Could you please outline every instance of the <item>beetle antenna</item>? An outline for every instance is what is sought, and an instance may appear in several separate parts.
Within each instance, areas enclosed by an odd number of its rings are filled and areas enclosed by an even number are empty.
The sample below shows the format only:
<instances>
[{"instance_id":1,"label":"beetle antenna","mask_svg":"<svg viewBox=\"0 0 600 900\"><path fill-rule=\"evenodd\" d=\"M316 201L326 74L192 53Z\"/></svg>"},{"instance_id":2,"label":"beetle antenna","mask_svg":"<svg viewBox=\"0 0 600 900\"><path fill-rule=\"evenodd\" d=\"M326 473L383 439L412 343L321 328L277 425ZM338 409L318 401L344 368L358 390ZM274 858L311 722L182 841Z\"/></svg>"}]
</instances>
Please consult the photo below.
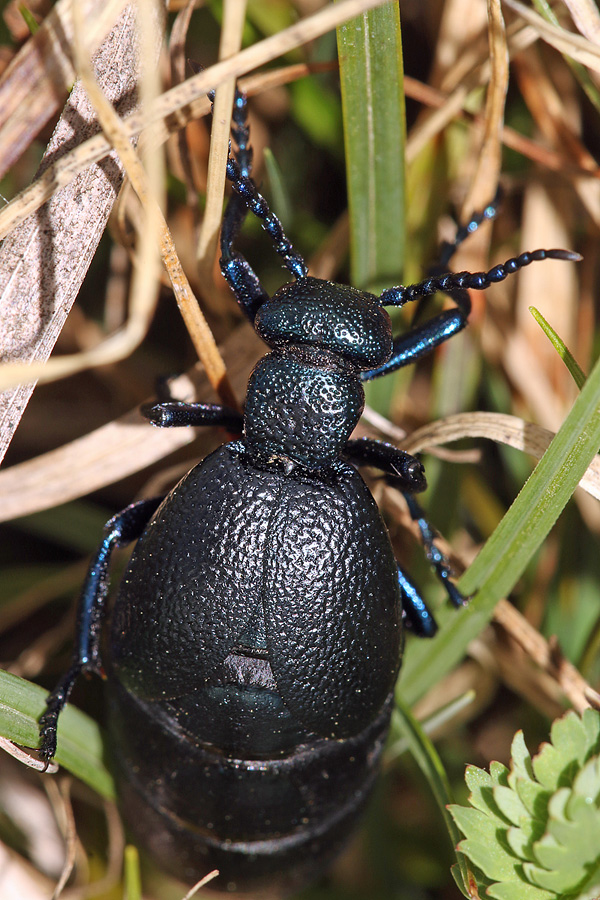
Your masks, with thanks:
<instances>
[{"instance_id":1,"label":"beetle antenna","mask_svg":"<svg viewBox=\"0 0 600 900\"><path fill-rule=\"evenodd\" d=\"M247 96L236 88L232 117L233 121L231 133L237 148L233 155L230 148L226 172L234 191L241 199L247 210L251 211L261 222L262 226L274 243L276 252L283 258L287 268L295 278L304 277L308 271L308 267L302 256L295 251L276 215L270 211L268 203L258 190L251 176L253 156L249 141L249 128L247 122ZM226 226L225 246L230 245L241 226L240 215L237 211L231 218L234 225L234 233L230 236Z\"/></svg>"},{"instance_id":2,"label":"beetle antenna","mask_svg":"<svg viewBox=\"0 0 600 900\"><path fill-rule=\"evenodd\" d=\"M561 249L539 250L525 252L498 265L486 272L472 273L468 272L450 273L434 276L412 285L394 287L384 291L379 298L381 306L402 306L408 302L431 295L439 291L452 295L455 292L469 289L484 290L494 283L499 282L533 262L554 259L570 261L580 261L583 257L575 252Z\"/></svg>"},{"instance_id":3,"label":"beetle antenna","mask_svg":"<svg viewBox=\"0 0 600 900\"><path fill-rule=\"evenodd\" d=\"M281 223L275 214L271 212L267 202L258 190L252 178L244 175L241 168L236 159L230 156L227 163L227 176L232 183L232 187L236 194L240 196L247 208L261 221L263 229L268 233L274 243L276 252L282 257L288 270L297 278L305 277L309 269L304 259L293 247L283 230Z\"/></svg>"}]
</instances>

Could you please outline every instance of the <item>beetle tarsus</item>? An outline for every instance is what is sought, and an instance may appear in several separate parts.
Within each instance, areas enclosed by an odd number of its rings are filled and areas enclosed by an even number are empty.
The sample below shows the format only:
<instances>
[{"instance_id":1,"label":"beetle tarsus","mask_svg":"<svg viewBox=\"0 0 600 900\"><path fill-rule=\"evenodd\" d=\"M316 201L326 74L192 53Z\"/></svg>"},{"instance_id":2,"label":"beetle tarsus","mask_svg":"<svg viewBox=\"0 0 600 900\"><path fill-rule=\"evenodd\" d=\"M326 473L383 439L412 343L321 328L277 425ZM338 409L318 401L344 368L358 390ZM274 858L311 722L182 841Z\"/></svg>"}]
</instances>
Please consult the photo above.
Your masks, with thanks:
<instances>
[{"instance_id":1,"label":"beetle tarsus","mask_svg":"<svg viewBox=\"0 0 600 900\"><path fill-rule=\"evenodd\" d=\"M466 604L466 599L452 581L452 572L448 559L435 542L436 532L425 516L424 512L413 496L403 492L411 517L415 521L419 528L423 545L425 549L427 557L453 605L458 608Z\"/></svg>"},{"instance_id":2,"label":"beetle tarsus","mask_svg":"<svg viewBox=\"0 0 600 900\"><path fill-rule=\"evenodd\" d=\"M422 597L418 589L398 565L398 582L400 590L403 615L403 619L408 628L417 636L423 638L433 638L438 631L438 627L434 617Z\"/></svg>"}]
</instances>

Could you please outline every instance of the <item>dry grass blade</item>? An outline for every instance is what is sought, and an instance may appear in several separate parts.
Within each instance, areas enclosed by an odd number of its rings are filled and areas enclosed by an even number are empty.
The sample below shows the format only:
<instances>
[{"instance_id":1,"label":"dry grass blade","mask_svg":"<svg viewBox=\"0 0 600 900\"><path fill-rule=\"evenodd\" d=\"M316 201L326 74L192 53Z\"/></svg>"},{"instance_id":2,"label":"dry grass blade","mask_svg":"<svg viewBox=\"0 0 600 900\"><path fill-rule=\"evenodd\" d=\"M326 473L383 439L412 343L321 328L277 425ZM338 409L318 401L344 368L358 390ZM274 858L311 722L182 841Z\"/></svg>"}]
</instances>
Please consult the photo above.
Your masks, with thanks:
<instances>
[{"instance_id":1,"label":"dry grass blade","mask_svg":"<svg viewBox=\"0 0 600 900\"><path fill-rule=\"evenodd\" d=\"M480 437L492 440L523 451L539 460L555 437L554 433L540 426L526 422L514 416L497 413L476 412L454 415L437 421L420 428L403 441L403 449L412 454L425 450L430 447L470 437ZM600 499L600 456L596 456L580 483L581 487L597 499Z\"/></svg>"},{"instance_id":2,"label":"dry grass blade","mask_svg":"<svg viewBox=\"0 0 600 900\"><path fill-rule=\"evenodd\" d=\"M223 212L223 201L226 177L225 173L229 148L231 117L236 84L233 78L220 85L215 94L209 155L205 211L199 235L196 253L199 273L204 292L208 294L214 287L213 270ZM226 0L223 7L223 24L218 59L223 60L233 57L240 50L244 25L246 4L245 0Z\"/></svg>"},{"instance_id":3,"label":"dry grass blade","mask_svg":"<svg viewBox=\"0 0 600 900\"><path fill-rule=\"evenodd\" d=\"M504 24L499 0L488 0L488 33L491 73L487 91L484 121L485 127L481 149L477 157L477 167L467 196L463 205L463 218L471 214L472 210L481 209L495 195L500 175L502 152L502 133L506 93L508 89L508 54ZM483 241L489 244L489 230L487 235L482 232Z\"/></svg>"},{"instance_id":4,"label":"dry grass blade","mask_svg":"<svg viewBox=\"0 0 600 900\"><path fill-rule=\"evenodd\" d=\"M406 64L413 74L436 72L431 85L405 80L425 109L408 108L409 122L419 122L410 143L410 223L403 241L410 270L398 277L409 283L425 277L439 238L452 240L451 208L480 208L495 190L501 140L533 159L535 165L508 153L503 180L507 201L480 235L493 238L489 261L452 259L452 269L487 269L527 248L562 246L589 252L583 265L546 262L479 294L466 331L424 360L374 384L385 390L368 396L377 435L413 452L426 450L452 461L472 461L478 470L424 459L430 491L418 497L431 524L449 537L435 537L456 575L469 563L458 587L472 599L464 610L451 610L442 587L421 557L422 536L400 493L375 476L373 491L381 501L398 562L414 582L441 628L433 642L407 638L398 695L408 704L433 685L444 690L443 671L468 669L479 702L470 705L464 757L504 759L510 735L531 720L531 709L551 716L568 701L580 710L597 700L600 629L600 564L582 501L600 512L600 456L583 470L600 446L597 403L580 414L581 431L567 423L573 441L586 439L586 457L569 482L569 495L581 477L590 497L579 491L527 563L514 545L517 536L530 534L530 512L549 518L545 498L560 495L558 462L532 501L526 494L519 520L487 556L486 569L475 568L486 552L478 540L492 533L535 462L544 456L576 393L559 361L538 355L540 338L526 330L520 303L554 304L545 314L589 372L596 340L597 256L590 201L598 176L598 108L580 107L581 89L566 60L540 40L539 32L512 15L504 35L497 0L487 2L495 60L491 62L485 3L473 8L469 0L445 0L439 11L417 4L405 23ZM156 375L189 370L190 375L168 380L174 399L215 402L214 390L193 364L193 351L172 301L161 303L144 343L130 358L39 389L0 473L0 594L10 598L0 609L2 654L13 674L52 681L66 642L67 609L86 575L83 557L97 544L104 521L135 499L166 494L185 472L230 437L220 428L153 428L139 414L140 403L152 394ZM286 231L320 277L346 281L348 222L341 179L341 131L337 75L333 72L251 101L257 159L264 143L271 146L291 201ZM192 58L216 59L221 14L244 0L207 5L201 0L176 0L170 11L182 10L172 31L173 88L102 134L97 134L50 170L24 195L27 206L117 143L128 160L132 135L139 134L139 158L126 165L147 206L154 203L142 149L160 144L209 107L205 92L266 61L351 7L343 2L322 4L320 13L185 80L185 42ZM440 891L439 822L426 822L426 803L415 835L413 815L419 790L399 767L385 773L394 790L383 792L385 807L375 811L379 854L353 854L350 873L342 862L310 896L348 898L358 882L369 897L385 882L391 893ZM125 325L128 313L148 322L143 286L128 300L132 257L140 258L146 215L128 179L121 197L122 218L100 247L93 276L89 278L56 350L65 355L93 347ZM179 160L169 157L167 221L194 292L203 293L196 271L191 210L204 208L207 122L197 122L187 129L193 161L184 197ZM238 397L264 345L247 323L231 335L235 312L224 287L206 310ZM292 55L297 65L254 72L237 83L250 94L336 65L305 62L333 51L331 37ZM238 246L270 292L286 278L272 246L252 216ZM105 876L104 823L99 821L89 841L90 872L77 858L76 885L62 896L120 892ZM275 8L290 18L315 6L253 0L247 34L273 34ZM443 309L439 296L414 319L409 308L399 313L393 332L402 336ZM415 852L437 851L436 866L419 868L419 885L411 885L412 859L397 850L414 842ZM149 870L144 872L143 896L183 895L188 887L173 887ZM506 118L530 138L502 126L508 53L513 62ZM86 746L71 741L69 753L91 766L103 758L100 743L90 763ZM480 408L514 412L440 417L450 412ZM126 259L110 285L100 267ZM115 559L111 589L115 593L126 550ZM584 311L577 282L586 268L589 278ZM1 229L14 220L16 205L0 213ZM557 237L545 230L554 215L564 227ZM229 109L224 114L221 143L227 148ZM443 32L439 21L451 8L453 25ZM27 155L13 175L25 184ZM394 255L398 244L390 230L387 248ZM560 112L547 100L554 88ZM531 63L524 83L521 58ZM143 894L130 879L124 889ZM121 870L115 845L113 873ZM576 286L565 289L566 269ZM587 0L568 0L582 8Z\"/></svg>"},{"instance_id":5,"label":"dry grass blade","mask_svg":"<svg viewBox=\"0 0 600 900\"><path fill-rule=\"evenodd\" d=\"M169 53L171 73L171 83L175 85L184 82L186 75L186 55L185 50L186 38L195 6L195 0L189 0L178 13L172 27L169 42ZM195 227L198 223L198 217L197 196L187 139L186 131L182 128L177 135L176 153L186 188L186 203L193 213Z\"/></svg>"},{"instance_id":6,"label":"dry grass blade","mask_svg":"<svg viewBox=\"0 0 600 900\"><path fill-rule=\"evenodd\" d=\"M525 653L548 677L548 681L538 686L546 692L548 700L555 702L557 693L568 699L575 709L582 711L589 706L598 704L598 694L575 667L559 653L556 642L547 641L540 633L508 600L503 599L498 602L494 612L493 619ZM404 503L395 490L387 487L384 492L385 508L394 514L404 527L411 531L416 539L419 540L419 526L410 518ZM457 559L450 546L441 536L437 536L436 541L440 548L456 565ZM464 570L467 566L464 560L460 561Z\"/></svg>"},{"instance_id":7,"label":"dry grass blade","mask_svg":"<svg viewBox=\"0 0 600 900\"><path fill-rule=\"evenodd\" d=\"M600 14L597 5L591 0L564 0L565 4L568 8L579 31L593 43L600 44Z\"/></svg>"},{"instance_id":8,"label":"dry grass blade","mask_svg":"<svg viewBox=\"0 0 600 900\"><path fill-rule=\"evenodd\" d=\"M21 763L26 766L40 772L46 772L49 774L56 774L60 767L54 762L47 765L44 761L33 755L4 737L0 737L0 748Z\"/></svg>"},{"instance_id":9,"label":"dry grass blade","mask_svg":"<svg viewBox=\"0 0 600 900\"><path fill-rule=\"evenodd\" d=\"M58 882L52 895L52 900L58 900L62 893L67 883L75 865L77 850L77 836L70 793L70 789L71 779L65 778L61 781L60 796L61 803L60 808L63 820L62 827L64 834L66 846L66 855L62 873Z\"/></svg>"},{"instance_id":10,"label":"dry grass blade","mask_svg":"<svg viewBox=\"0 0 600 900\"><path fill-rule=\"evenodd\" d=\"M5 521L49 508L87 494L143 469L195 440L195 431L189 428L160 429L150 427L137 408L118 419L68 444L28 461L0 470L0 521ZM234 389L242 393L251 368L264 350L264 344L248 326L238 329L224 345L224 356ZM200 381L194 372L193 382L185 375L172 383L173 395L182 400L210 401L215 398L206 378Z\"/></svg>"},{"instance_id":11,"label":"dry grass blade","mask_svg":"<svg viewBox=\"0 0 600 900\"><path fill-rule=\"evenodd\" d=\"M79 52L76 45L79 68L87 91L92 100L105 133L117 151L131 182L146 213L149 231L142 231L136 280L132 292L131 313L125 327L91 350L69 357L62 357L45 365L5 366L0 376L0 386L11 386L30 379L49 380L79 371L85 368L117 361L132 352L139 344L145 335L154 310L158 287L152 249L155 234L160 235L161 255L170 277L177 301L191 337L204 363L210 382L228 405L235 405L235 398L226 377L224 364L179 261L173 240L155 197L157 186L165 182L158 169L151 186L120 119L96 83L84 52ZM152 22L151 7L139 16L142 23ZM76 17L82 25L79 8L75 3ZM158 148L150 139L146 145Z\"/></svg>"},{"instance_id":12,"label":"dry grass blade","mask_svg":"<svg viewBox=\"0 0 600 900\"><path fill-rule=\"evenodd\" d=\"M170 128L175 131L191 119L206 114L209 106L205 93L232 78L236 78L330 31L339 24L389 0L342 0L286 29L247 48L232 58L222 61L161 95L150 110L129 116L124 123L128 134L132 138L149 125L171 119ZM105 136L98 136L43 175L0 212L0 238L9 233L13 227L37 209L61 186L72 180L79 171L110 153L111 147ZM164 124L161 140L165 140L168 134L168 126ZM178 116L183 109L184 115Z\"/></svg>"},{"instance_id":13,"label":"dry grass blade","mask_svg":"<svg viewBox=\"0 0 600 900\"><path fill-rule=\"evenodd\" d=\"M537 163L544 168L561 172L566 175L575 174L592 174L596 179L600 179L600 168L592 160L593 164L586 160L581 162L581 166L575 165L560 153L554 151L539 141L521 134L509 126L503 125L501 129L501 139L504 146L514 150L523 156ZM406 96L416 100L424 105L437 109L443 108L449 96L441 91L411 77L405 76L405 88ZM465 119L474 119L477 123L480 116L474 116L463 107L461 111Z\"/></svg>"},{"instance_id":14,"label":"dry grass blade","mask_svg":"<svg viewBox=\"0 0 600 900\"><path fill-rule=\"evenodd\" d=\"M219 871L215 869L207 874L207 875L195 884L185 895L181 900L190 900L196 895L199 890L207 885L211 881L219 875Z\"/></svg>"},{"instance_id":15,"label":"dry grass blade","mask_svg":"<svg viewBox=\"0 0 600 900\"><path fill-rule=\"evenodd\" d=\"M593 705L598 705L598 694L575 667L558 652L557 647L543 637L512 604L505 600L498 602L494 615L494 619L541 669L549 674L558 685L573 707L580 712Z\"/></svg>"},{"instance_id":16,"label":"dry grass blade","mask_svg":"<svg viewBox=\"0 0 600 900\"><path fill-rule=\"evenodd\" d=\"M563 164L562 173L566 174L570 170L573 185L578 194L581 203L598 227L600 223L600 185L598 181L598 166L594 158L586 148L571 119L566 113L565 97L557 90L545 68L538 53L521 54L515 61L515 67L521 91L530 112L547 143L559 151Z\"/></svg>"},{"instance_id":17,"label":"dry grass blade","mask_svg":"<svg viewBox=\"0 0 600 900\"><path fill-rule=\"evenodd\" d=\"M94 76L83 37L84 22L80 6L73 2L74 50L81 79L93 104L104 132L117 152L129 179L134 186L146 214L146 220L140 236L139 260L131 293L130 314L125 327L94 348L84 353L51 361L43 371L44 381L56 377L54 372L70 374L90 365L117 361L132 351L141 341L145 335L156 304L158 284L156 254L153 249L160 226L159 197L164 201L164 170L158 147L146 151L145 158L149 173L148 178L135 150L123 129L121 120L99 86ZM138 21L140 28L140 54L142 60L149 60L151 47L154 42L152 24L156 8L152 0L141 0ZM155 67L145 64L141 70L140 95L142 104L151 102L160 91ZM10 366L3 371L4 377L10 377ZM146 141L147 149L152 142Z\"/></svg>"},{"instance_id":18,"label":"dry grass blade","mask_svg":"<svg viewBox=\"0 0 600 900\"><path fill-rule=\"evenodd\" d=\"M542 39L555 48L595 72L600 73L600 48L587 39L550 24L536 13L517 0L505 0L506 5L516 12L533 27Z\"/></svg>"},{"instance_id":19,"label":"dry grass blade","mask_svg":"<svg viewBox=\"0 0 600 900\"><path fill-rule=\"evenodd\" d=\"M473 56L471 68L463 76L456 86L452 88L451 93L446 95L444 104L424 117L410 133L407 143L407 162L413 161L428 143L448 125L463 109L471 92L490 80L490 71L489 48L488 47ZM508 41L509 56L526 48L537 39L537 34L530 28L524 28L516 31L513 29Z\"/></svg>"}]
</instances>

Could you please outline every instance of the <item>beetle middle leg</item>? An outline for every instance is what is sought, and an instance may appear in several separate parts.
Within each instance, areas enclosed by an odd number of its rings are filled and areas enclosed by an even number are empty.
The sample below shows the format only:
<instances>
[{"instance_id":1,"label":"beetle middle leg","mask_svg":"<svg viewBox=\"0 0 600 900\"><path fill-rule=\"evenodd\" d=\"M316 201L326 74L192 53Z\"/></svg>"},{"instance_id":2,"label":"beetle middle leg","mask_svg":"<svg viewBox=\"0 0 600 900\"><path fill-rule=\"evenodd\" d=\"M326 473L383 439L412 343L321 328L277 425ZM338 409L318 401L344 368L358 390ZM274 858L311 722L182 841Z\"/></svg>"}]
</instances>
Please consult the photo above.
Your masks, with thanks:
<instances>
[{"instance_id":1,"label":"beetle middle leg","mask_svg":"<svg viewBox=\"0 0 600 900\"><path fill-rule=\"evenodd\" d=\"M104 529L104 538L91 562L80 596L77 615L76 637L71 666L47 699L47 709L39 720L41 740L39 754L48 762L55 756L57 741L57 723L59 715L66 704L79 674L88 673L103 674L100 653L100 635L109 583L109 566L113 551L138 539L163 498L159 497L140 501L132 504L109 520Z\"/></svg>"},{"instance_id":2,"label":"beetle middle leg","mask_svg":"<svg viewBox=\"0 0 600 900\"><path fill-rule=\"evenodd\" d=\"M450 578L451 570L446 557L435 543L435 532L412 495L426 490L426 481L422 464L415 457L385 442L365 438L347 441L344 450L344 457L356 465L370 465L383 471L388 485L401 492L406 500L411 516L419 526L427 557L444 587L452 603L458 607L464 605L465 599ZM431 637L437 632L437 625L418 589L402 569L398 566L398 581L404 618L414 633L422 637Z\"/></svg>"},{"instance_id":3,"label":"beetle middle leg","mask_svg":"<svg viewBox=\"0 0 600 900\"><path fill-rule=\"evenodd\" d=\"M454 606L460 608L466 600L450 579L451 571L447 558L435 543L436 532L425 516L424 512L413 495L422 492L427 488L423 467L419 460L404 451L384 442L368 439L360 439L347 441L344 455L352 462L374 466L384 472L386 483L402 494L407 504L411 517L418 525L427 557ZM418 605L419 622L423 618L420 605Z\"/></svg>"}]
</instances>

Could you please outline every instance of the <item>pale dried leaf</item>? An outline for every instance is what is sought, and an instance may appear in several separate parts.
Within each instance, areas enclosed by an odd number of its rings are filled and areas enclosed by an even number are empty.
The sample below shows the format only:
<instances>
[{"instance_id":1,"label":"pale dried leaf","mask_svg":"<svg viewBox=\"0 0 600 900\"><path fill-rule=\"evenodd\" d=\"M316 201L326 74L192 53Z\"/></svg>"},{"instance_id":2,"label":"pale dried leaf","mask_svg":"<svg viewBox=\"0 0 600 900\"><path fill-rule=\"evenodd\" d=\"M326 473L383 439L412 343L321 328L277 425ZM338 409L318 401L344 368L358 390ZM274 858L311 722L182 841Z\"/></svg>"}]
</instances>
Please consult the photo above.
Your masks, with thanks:
<instances>
[{"instance_id":1,"label":"pale dried leaf","mask_svg":"<svg viewBox=\"0 0 600 900\"><path fill-rule=\"evenodd\" d=\"M0 179L7 172L64 101L75 79L70 52L73 30L71 10L73 0L59 0L41 24L38 31L30 37L0 77L0 145L4 149L0 158ZM78 0L87 23L89 46L95 51L121 14L128 0L112 0L108 3L100 0Z\"/></svg>"},{"instance_id":2,"label":"pale dried leaf","mask_svg":"<svg viewBox=\"0 0 600 900\"><path fill-rule=\"evenodd\" d=\"M536 13L517 0L505 0L506 5L516 12L533 27L542 39L555 48L595 72L600 73L600 48L585 38L548 23Z\"/></svg>"},{"instance_id":3,"label":"pale dried leaf","mask_svg":"<svg viewBox=\"0 0 600 900\"><path fill-rule=\"evenodd\" d=\"M81 173L73 183L56 194L42 210L27 220L5 240L0 251L0 334L2 338L2 359L6 362L33 362L47 359L61 330L95 252L123 177L122 167L113 154L100 165L95 165ZM137 75L135 14L130 6L123 14L94 58L94 67L109 99L125 113L133 107ZM84 141L98 129L95 113L81 84L76 84L45 155L44 168L76 141ZM33 389L33 385L29 384L4 393L1 399L0 458L4 453Z\"/></svg>"}]
</instances>

